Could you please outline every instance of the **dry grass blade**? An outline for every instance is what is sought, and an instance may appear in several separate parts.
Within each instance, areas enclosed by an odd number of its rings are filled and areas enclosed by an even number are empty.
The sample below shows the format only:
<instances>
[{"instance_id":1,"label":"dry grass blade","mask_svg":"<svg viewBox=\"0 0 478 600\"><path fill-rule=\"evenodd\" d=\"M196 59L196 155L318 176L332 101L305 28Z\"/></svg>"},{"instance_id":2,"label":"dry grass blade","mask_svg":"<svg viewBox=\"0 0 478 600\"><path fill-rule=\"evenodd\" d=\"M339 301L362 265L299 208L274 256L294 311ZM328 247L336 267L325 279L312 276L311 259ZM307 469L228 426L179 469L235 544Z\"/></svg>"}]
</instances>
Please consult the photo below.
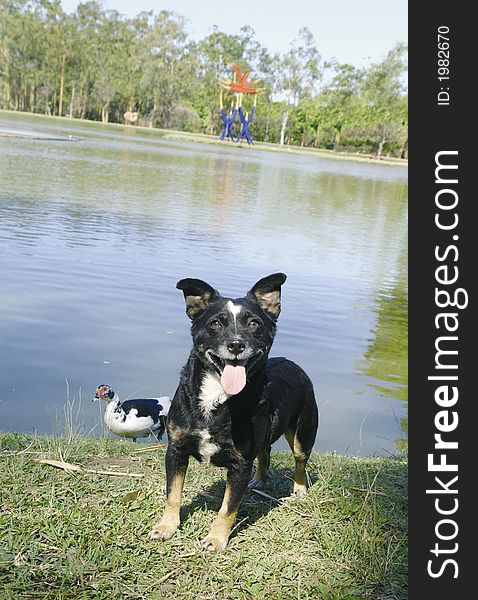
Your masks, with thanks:
<instances>
[{"instance_id":1,"label":"dry grass blade","mask_svg":"<svg viewBox=\"0 0 478 600\"><path fill-rule=\"evenodd\" d=\"M135 490L125 494L121 499L122 502L127 504L139 498L142 494L142 490Z\"/></svg>"},{"instance_id":2,"label":"dry grass blade","mask_svg":"<svg viewBox=\"0 0 478 600\"><path fill-rule=\"evenodd\" d=\"M16 451L9 454L11 455L18 456L22 454L31 453L30 450L30 448L34 445L36 440L34 438L27 447L20 451Z\"/></svg>"},{"instance_id":3,"label":"dry grass blade","mask_svg":"<svg viewBox=\"0 0 478 600\"><path fill-rule=\"evenodd\" d=\"M141 453L148 452L160 449L166 449L168 445L164 444L156 444L158 445L153 445L142 448L135 451L137 453Z\"/></svg>"},{"instance_id":4,"label":"dry grass blade","mask_svg":"<svg viewBox=\"0 0 478 600\"><path fill-rule=\"evenodd\" d=\"M124 476L136 478L142 478L144 474L140 473L135 473L115 471L101 470L88 469L84 469L77 465L60 460L42 459L37 459L37 462L55 467L64 470L70 474L79 473L86 473L102 475L115 476Z\"/></svg>"},{"instance_id":5,"label":"dry grass blade","mask_svg":"<svg viewBox=\"0 0 478 600\"><path fill-rule=\"evenodd\" d=\"M285 502L281 499L279 499L269 495L261 490L255 489L253 489L249 490L261 496L278 504L282 504Z\"/></svg>"},{"instance_id":6,"label":"dry grass blade","mask_svg":"<svg viewBox=\"0 0 478 600\"><path fill-rule=\"evenodd\" d=\"M36 463L37 462L55 467L63 470L71 474L76 473L82 472L84 470L77 465L63 461L47 459L37 459Z\"/></svg>"},{"instance_id":7,"label":"dry grass blade","mask_svg":"<svg viewBox=\"0 0 478 600\"><path fill-rule=\"evenodd\" d=\"M142 478L144 475L141 473L135 473L115 471L102 470L86 469L85 471L88 473L101 475L116 476L125 476L135 478Z\"/></svg>"}]
</instances>

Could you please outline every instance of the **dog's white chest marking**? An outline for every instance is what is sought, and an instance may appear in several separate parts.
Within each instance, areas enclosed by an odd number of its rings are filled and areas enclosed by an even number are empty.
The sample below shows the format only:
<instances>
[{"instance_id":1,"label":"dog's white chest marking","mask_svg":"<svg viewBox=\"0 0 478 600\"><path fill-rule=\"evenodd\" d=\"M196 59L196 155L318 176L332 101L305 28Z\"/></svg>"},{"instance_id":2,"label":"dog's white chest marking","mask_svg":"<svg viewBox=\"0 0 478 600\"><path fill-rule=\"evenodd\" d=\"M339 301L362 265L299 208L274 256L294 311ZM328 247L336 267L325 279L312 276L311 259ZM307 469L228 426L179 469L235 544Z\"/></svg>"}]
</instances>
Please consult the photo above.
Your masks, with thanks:
<instances>
[{"instance_id":1,"label":"dog's white chest marking","mask_svg":"<svg viewBox=\"0 0 478 600\"><path fill-rule=\"evenodd\" d=\"M203 458L203 462L205 465L209 465L211 458L215 453L219 451L219 446L211 441L211 436L207 429L202 429L197 431L199 438L199 443L198 450L200 454Z\"/></svg>"},{"instance_id":2,"label":"dog's white chest marking","mask_svg":"<svg viewBox=\"0 0 478 600\"><path fill-rule=\"evenodd\" d=\"M199 396L199 401L201 409L205 417L210 417L212 411L218 406L226 401L229 397L229 395L225 393L220 381L220 379L218 375L211 373L207 373L204 377L201 386Z\"/></svg>"}]
</instances>

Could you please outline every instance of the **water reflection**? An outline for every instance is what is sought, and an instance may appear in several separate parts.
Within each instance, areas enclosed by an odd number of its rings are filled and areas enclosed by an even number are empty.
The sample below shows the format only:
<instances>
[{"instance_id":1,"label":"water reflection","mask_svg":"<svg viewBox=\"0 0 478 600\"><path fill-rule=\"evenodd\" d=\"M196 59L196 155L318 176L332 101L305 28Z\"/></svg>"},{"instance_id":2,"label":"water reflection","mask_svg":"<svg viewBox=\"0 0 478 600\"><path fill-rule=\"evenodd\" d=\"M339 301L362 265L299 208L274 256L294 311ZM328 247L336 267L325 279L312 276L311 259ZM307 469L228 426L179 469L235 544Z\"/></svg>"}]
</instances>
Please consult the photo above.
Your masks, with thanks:
<instances>
[{"instance_id":1,"label":"water reflection","mask_svg":"<svg viewBox=\"0 0 478 600\"><path fill-rule=\"evenodd\" d=\"M183 276L201 277L229 296L240 296L260 277L279 270L289 274L273 355L285 355L301 364L314 379L322 419L316 448L323 451L379 453L393 450L401 429L396 420L406 419L406 278L407 194L406 169L232 148L164 141L153 133L71 122L72 133L84 139L71 145L37 140L0 139L0 241L2 286L0 292L2 343L0 347L0 401L2 405L2 429L52 431L52 412L65 404L65 378L72 395L89 397L98 383L107 382L123 394L173 394L180 369L190 349L189 323L174 283ZM64 123L33 118L34 127L69 135ZM87 432L99 421L89 405L84 409ZM0 122L18 119L0 114Z\"/></svg>"},{"instance_id":2,"label":"water reflection","mask_svg":"<svg viewBox=\"0 0 478 600\"><path fill-rule=\"evenodd\" d=\"M385 288L377 292L373 310L376 315L375 325L372 329L372 337L364 354L361 371L366 376L371 378L370 386L383 398L387 399L396 407L397 401L408 407L408 297L407 282L403 275L405 273L406 251L401 254L402 276L397 279L390 288ZM398 450L402 451L407 449L408 411L400 417L396 416L400 429L400 437L394 440Z\"/></svg>"}]
</instances>

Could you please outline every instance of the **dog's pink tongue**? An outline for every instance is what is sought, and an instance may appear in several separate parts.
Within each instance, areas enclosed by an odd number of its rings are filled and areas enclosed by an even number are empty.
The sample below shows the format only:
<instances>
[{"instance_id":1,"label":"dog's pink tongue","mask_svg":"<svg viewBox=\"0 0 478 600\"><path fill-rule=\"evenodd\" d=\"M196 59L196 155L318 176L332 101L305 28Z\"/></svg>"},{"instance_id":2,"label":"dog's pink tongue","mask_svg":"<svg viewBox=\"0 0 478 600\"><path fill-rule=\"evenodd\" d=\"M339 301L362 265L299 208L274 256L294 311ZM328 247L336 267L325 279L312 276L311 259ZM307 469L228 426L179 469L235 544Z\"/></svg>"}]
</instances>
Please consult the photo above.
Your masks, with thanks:
<instances>
[{"instance_id":1,"label":"dog's pink tongue","mask_svg":"<svg viewBox=\"0 0 478 600\"><path fill-rule=\"evenodd\" d=\"M221 376L221 384L225 392L230 395L236 395L246 386L246 370L244 366L238 364L226 363Z\"/></svg>"}]
</instances>

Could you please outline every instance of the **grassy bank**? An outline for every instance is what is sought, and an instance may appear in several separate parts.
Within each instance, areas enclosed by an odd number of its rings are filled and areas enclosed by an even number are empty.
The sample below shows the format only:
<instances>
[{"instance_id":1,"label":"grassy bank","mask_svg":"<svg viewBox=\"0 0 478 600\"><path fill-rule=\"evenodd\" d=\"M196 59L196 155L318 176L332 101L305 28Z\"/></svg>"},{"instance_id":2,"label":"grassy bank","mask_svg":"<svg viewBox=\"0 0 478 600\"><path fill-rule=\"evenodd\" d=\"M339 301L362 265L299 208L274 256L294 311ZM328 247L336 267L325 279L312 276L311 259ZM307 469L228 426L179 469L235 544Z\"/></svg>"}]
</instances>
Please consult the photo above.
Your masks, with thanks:
<instances>
[{"instance_id":1,"label":"grassy bank","mask_svg":"<svg viewBox=\"0 0 478 600\"><path fill-rule=\"evenodd\" d=\"M401 600L407 597L406 520L406 461L397 457L363 458L316 454L311 459L309 471L312 487L306 500L288 499L280 503L251 492L244 499L230 544L221 555L208 555L199 550L197 543L205 535L222 500L224 470L200 467L193 459L186 481L181 528L173 539L164 543L148 541L147 532L160 517L164 501L164 448L142 453L134 443L104 438L48 437L0 434L0 486L2 501L0 524L0 598L7 600L46 598L105 599L242 599ZM288 472L294 463L289 453L275 452L272 457L271 481L266 492L277 499L289 494ZM79 466L82 470L71 473L39 460L62 460Z\"/></svg>"},{"instance_id":2,"label":"grassy bank","mask_svg":"<svg viewBox=\"0 0 478 600\"><path fill-rule=\"evenodd\" d=\"M166 140L208 144L233 148L250 148L290 154L294 154L339 160L349 160L379 164L408 166L408 160L394 157L383 156L380 160L373 159L369 154L338 152L332 150L320 149L290 145L281 146L280 144L256 141L252 147L245 143L235 144L225 141L220 141L218 136L199 133L193 133L174 130L153 128L136 125L128 127L119 123L110 123L104 124L100 122L83 119L75 119L57 116L50 116L34 113L0 110L0 115L13 116L21 122L22 115L41 119L47 122L55 122L64 126L76 129L76 126L87 125L133 131L138 131L151 135L156 135ZM0 137L20 137L10 132L3 132L0 128ZM35 132L24 132L21 137L35 137Z\"/></svg>"}]
</instances>

